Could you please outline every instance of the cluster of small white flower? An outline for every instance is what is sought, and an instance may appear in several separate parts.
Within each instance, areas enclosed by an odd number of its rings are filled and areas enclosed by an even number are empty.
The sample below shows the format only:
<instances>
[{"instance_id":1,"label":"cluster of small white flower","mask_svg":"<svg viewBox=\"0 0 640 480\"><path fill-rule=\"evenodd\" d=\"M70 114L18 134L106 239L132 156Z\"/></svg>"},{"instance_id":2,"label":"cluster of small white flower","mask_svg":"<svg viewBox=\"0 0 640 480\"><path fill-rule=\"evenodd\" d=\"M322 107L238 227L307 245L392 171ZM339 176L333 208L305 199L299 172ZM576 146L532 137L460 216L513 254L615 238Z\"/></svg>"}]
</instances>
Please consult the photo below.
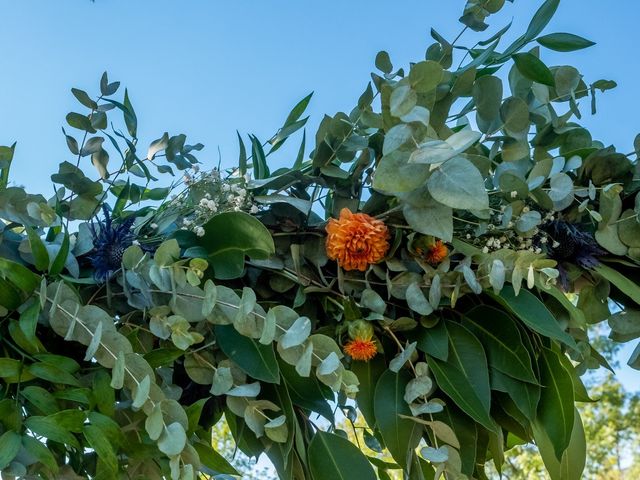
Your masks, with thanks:
<instances>
[{"instance_id":1,"label":"cluster of small white flower","mask_svg":"<svg viewBox=\"0 0 640 480\"><path fill-rule=\"evenodd\" d=\"M198 174L199 170L194 167L193 172L185 173L183 180L187 190L173 200L180 209L185 212L181 222L181 229L193 231L198 236L203 236L205 232L203 225L216 214L231 211L243 211L253 214L260 212L259 206L255 204L247 186L251 178L249 174L240 177L237 173L224 177L217 168Z\"/></svg>"},{"instance_id":2,"label":"cluster of small white flower","mask_svg":"<svg viewBox=\"0 0 640 480\"><path fill-rule=\"evenodd\" d=\"M549 244L553 249L559 246L558 242L554 240L543 230L536 228L527 236L523 236L514 231L515 221L509 221L506 225L502 225L505 207L503 206L500 213L494 216L494 221L486 225L486 232L496 232L496 234L489 236L483 236L474 238L473 234L467 233L465 237L475 245L482 249L483 254L503 249L510 249L518 251L527 251L538 254L543 253L543 246ZM547 212L542 219L542 223L552 221L556 218L553 212ZM530 211L530 207L526 206L522 209L522 213L526 213Z\"/></svg>"}]
</instances>

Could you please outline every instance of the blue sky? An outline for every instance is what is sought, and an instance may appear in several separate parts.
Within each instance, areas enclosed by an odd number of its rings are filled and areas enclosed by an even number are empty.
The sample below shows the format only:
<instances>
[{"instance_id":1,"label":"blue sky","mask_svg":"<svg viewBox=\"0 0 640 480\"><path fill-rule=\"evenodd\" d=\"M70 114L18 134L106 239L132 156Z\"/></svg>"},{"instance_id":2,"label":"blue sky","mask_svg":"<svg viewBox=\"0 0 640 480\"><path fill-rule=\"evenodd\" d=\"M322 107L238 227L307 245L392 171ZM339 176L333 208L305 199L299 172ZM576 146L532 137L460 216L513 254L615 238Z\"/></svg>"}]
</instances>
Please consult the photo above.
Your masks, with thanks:
<instances>
[{"instance_id":1,"label":"blue sky","mask_svg":"<svg viewBox=\"0 0 640 480\"><path fill-rule=\"evenodd\" d=\"M287 0L134 0L42 0L16 1L0 0L2 73L0 79L0 145L18 142L11 179L31 191L52 192L49 179L60 161L71 160L61 131L66 113L79 108L69 89L74 86L96 94L100 76L104 70L127 87L139 120L139 136L143 145L161 136L163 132L187 134L190 140L206 144L199 159L211 166L217 163L219 146L224 165L231 166L237 159L236 129L267 139L281 123L292 106L310 91L316 92L309 109L311 134L324 114L350 110L367 83L377 51L386 49L397 67L423 58L432 26L448 39L455 37L461 28L457 20L464 5L464 0L398 0L394 2L375 0L324 0L319 3ZM591 117L585 102L583 124L592 129L595 137L626 152L631 151L633 139L640 129L636 111L640 104L637 89L640 67L637 57L637 20L640 16L640 1L624 0L604 3L593 0L562 0L558 13L544 32L572 32L597 42L595 48L563 55L545 50L542 58L550 65L572 64L580 69L588 82L601 78L617 80L619 88L600 96L598 116ZM491 33L514 19L508 40L522 33L541 0L516 0L490 19ZM623 375L626 384L638 389L638 375L629 371ZM462 43L474 43L479 37L472 32L464 35Z\"/></svg>"}]
</instances>

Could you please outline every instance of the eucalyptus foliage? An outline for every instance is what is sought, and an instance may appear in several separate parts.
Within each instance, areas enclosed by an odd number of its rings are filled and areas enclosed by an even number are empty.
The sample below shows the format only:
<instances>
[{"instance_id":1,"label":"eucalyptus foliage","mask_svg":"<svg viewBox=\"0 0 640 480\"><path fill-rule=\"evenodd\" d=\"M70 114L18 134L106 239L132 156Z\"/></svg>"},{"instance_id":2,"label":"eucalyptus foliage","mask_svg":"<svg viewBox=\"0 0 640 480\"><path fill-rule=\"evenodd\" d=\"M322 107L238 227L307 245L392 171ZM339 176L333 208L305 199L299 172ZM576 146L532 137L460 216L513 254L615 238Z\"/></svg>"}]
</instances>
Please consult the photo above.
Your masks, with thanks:
<instances>
[{"instance_id":1,"label":"eucalyptus foliage","mask_svg":"<svg viewBox=\"0 0 640 480\"><path fill-rule=\"evenodd\" d=\"M393 469L410 479L485 478L485 464L492 461L499 471L506 449L535 441L551 479L579 479L585 462L585 436L575 402L591 402L580 378L588 369L611 368L589 341L589 326L608 320L614 341L630 341L640 336L640 175L636 152L622 153L596 139L579 123L585 102L595 114L597 94L616 86L611 80L586 80L574 66L544 64L544 50L569 51L590 47L593 42L569 33L543 33L560 0L545 0L522 35L507 46L502 40L508 26L468 49L433 32L424 60L395 68L386 51L376 55L377 71L352 110L324 117L314 137L303 134L297 156L288 167L273 169L271 158L291 136L303 132L310 95L297 104L276 134L267 141L239 135L240 159L234 169L199 171L201 144L187 142L186 135L164 133L148 145L138 138L138 119L127 91L103 74L96 95L72 88L79 110L68 114L63 130L70 156L51 177L56 193L50 198L9 185L9 174L15 146L0 148L0 378L0 467L4 478L227 478L238 473L212 446L212 428L224 414L239 449L251 457L267 453L282 479L387 478ZM390 233L387 257L362 271L346 271L327 258L325 225L345 209L382 220ZM393 463L366 456L335 428L335 408L352 418L358 408L367 422L367 442L390 453ZM504 0L468 0L461 20L465 30L485 31L487 17L503 8ZM343 354L346 342L360 337L376 342L377 354L367 363ZM636 348L628 364L640 369L640 348ZM424 255L437 245L438 257Z\"/></svg>"}]
</instances>

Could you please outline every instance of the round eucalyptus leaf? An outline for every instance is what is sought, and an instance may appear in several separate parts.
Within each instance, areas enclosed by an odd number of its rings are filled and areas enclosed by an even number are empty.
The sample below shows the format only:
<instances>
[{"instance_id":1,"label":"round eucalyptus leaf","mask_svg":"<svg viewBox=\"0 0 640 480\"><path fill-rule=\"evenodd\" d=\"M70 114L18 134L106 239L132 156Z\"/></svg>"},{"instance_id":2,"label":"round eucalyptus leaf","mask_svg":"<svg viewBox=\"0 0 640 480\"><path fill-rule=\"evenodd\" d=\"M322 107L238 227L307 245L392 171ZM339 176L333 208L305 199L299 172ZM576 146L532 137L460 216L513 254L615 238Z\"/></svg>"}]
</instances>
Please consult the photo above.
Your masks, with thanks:
<instances>
[{"instance_id":1,"label":"round eucalyptus leaf","mask_svg":"<svg viewBox=\"0 0 640 480\"><path fill-rule=\"evenodd\" d=\"M469 161L461 157L455 157L438 167L432 174L427 183L429 192L435 200L452 208L461 209L484 209L489 207L488 195L484 185L484 179L476 167Z\"/></svg>"},{"instance_id":2,"label":"round eucalyptus leaf","mask_svg":"<svg viewBox=\"0 0 640 480\"><path fill-rule=\"evenodd\" d=\"M377 190L388 193L409 192L423 185L430 173L428 165L413 164L409 163L409 153L396 150L389 154L383 156L378 165L373 181L373 187Z\"/></svg>"},{"instance_id":3,"label":"round eucalyptus leaf","mask_svg":"<svg viewBox=\"0 0 640 480\"><path fill-rule=\"evenodd\" d=\"M567 196L572 195L573 191L573 182L571 178L567 174L563 173L558 173L551 178L550 183L550 189L548 194L552 201L557 202L564 200Z\"/></svg>"},{"instance_id":4,"label":"round eucalyptus leaf","mask_svg":"<svg viewBox=\"0 0 640 480\"><path fill-rule=\"evenodd\" d=\"M420 93L425 93L434 90L438 85L442 79L443 75L443 68L439 63L429 60L415 63L412 67L409 74L409 80L414 90Z\"/></svg>"},{"instance_id":5,"label":"round eucalyptus leaf","mask_svg":"<svg viewBox=\"0 0 640 480\"><path fill-rule=\"evenodd\" d=\"M473 88L473 97L476 107L478 126L483 133L488 133L498 127L500 122L499 116L502 99L503 91L502 81L497 77L489 75L478 78L475 82Z\"/></svg>"},{"instance_id":6,"label":"round eucalyptus leaf","mask_svg":"<svg viewBox=\"0 0 640 480\"><path fill-rule=\"evenodd\" d=\"M516 228L519 232L524 233L528 232L532 230L541 223L542 218L540 212L536 211L530 211L525 213L520 216L516 223Z\"/></svg>"},{"instance_id":7,"label":"round eucalyptus leaf","mask_svg":"<svg viewBox=\"0 0 640 480\"><path fill-rule=\"evenodd\" d=\"M630 209L623 212L618 223L617 222L619 238L627 246L636 248L640 247L640 225L636 220L638 216L635 211Z\"/></svg>"},{"instance_id":8,"label":"round eucalyptus leaf","mask_svg":"<svg viewBox=\"0 0 640 480\"><path fill-rule=\"evenodd\" d=\"M575 68L570 66L561 66L553 69L554 80L555 84L556 96L561 98L570 96L576 90L579 85L581 78L579 71Z\"/></svg>"},{"instance_id":9,"label":"round eucalyptus leaf","mask_svg":"<svg viewBox=\"0 0 640 480\"><path fill-rule=\"evenodd\" d=\"M408 85L401 84L397 86L393 91L390 98L390 113L396 117L401 117L408 114L416 105L417 99L417 93Z\"/></svg>"},{"instance_id":10,"label":"round eucalyptus leaf","mask_svg":"<svg viewBox=\"0 0 640 480\"><path fill-rule=\"evenodd\" d=\"M503 102L500 109L500 115L506 130L510 135L517 135L529 130L530 121L529 116L529 109L527 104L521 99L517 97L510 97Z\"/></svg>"}]
</instances>

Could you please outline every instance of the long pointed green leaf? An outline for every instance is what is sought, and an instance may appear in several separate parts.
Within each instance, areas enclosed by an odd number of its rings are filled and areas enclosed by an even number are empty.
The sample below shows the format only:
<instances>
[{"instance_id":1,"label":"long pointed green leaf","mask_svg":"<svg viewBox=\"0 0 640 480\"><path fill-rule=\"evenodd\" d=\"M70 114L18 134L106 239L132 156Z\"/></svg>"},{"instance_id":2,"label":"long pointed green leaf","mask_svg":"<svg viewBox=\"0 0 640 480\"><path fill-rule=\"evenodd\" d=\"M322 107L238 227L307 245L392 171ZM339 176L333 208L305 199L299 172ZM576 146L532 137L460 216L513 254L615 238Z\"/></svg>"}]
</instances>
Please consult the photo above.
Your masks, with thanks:
<instances>
[{"instance_id":1,"label":"long pointed green leaf","mask_svg":"<svg viewBox=\"0 0 640 480\"><path fill-rule=\"evenodd\" d=\"M527 290L521 289L517 296L512 286L508 285L503 288L499 295L495 295L488 291L487 294L506 307L516 316L531 329L545 336L563 343L572 348L577 348L576 344L573 338L561 328L557 321L550 312L540 300Z\"/></svg>"},{"instance_id":2,"label":"long pointed green leaf","mask_svg":"<svg viewBox=\"0 0 640 480\"><path fill-rule=\"evenodd\" d=\"M340 436L322 431L318 431L313 438L308 448L309 467L314 480L376 480L376 476L372 466L361 451L351 442Z\"/></svg>"},{"instance_id":3,"label":"long pointed green leaf","mask_svg":"<svg viewBox=\"0 0 640 480\"><path fill-rule=\"evenodd\" d=\"M50 268L50 275L56 275L61 273L64 268L69 252L70 244L69 236L68 232L65 232L61 247L53 262Z\"/></svg>"},{"instance_id":4,"label":"long pointed green leaf","mask_svg":"<svg viewBox=\"0 0 640 480\"><path fill-rule=\"evenodd\" d=\"M25 293L30 295L40 284L40 277L24 266L20 264L11 261L4 258L0 258L0 274Z\"/></svg>"},{"instance_id":5,"label":"long pointed green leaf","mask_svg":"<svg viewBox=\"0 0 640 480\"><path fill-rule=\"evenodd\" d=\"M377 426L381 433L386 447L399 465L405 467L410 459L409 454L417 445L420 439L422 428L415 422L401 417L400 415L411 416L411 413L404 399L405 390L408 383L411 379L411 375L406 370L397 373L387 370L380 376L376 388L374 402L374 408Z\"/></svg>"},{"instance_id":6,"label":"long pointed green leaf","mask_svg":"<svg viewBox=\"0 0 640 480\"><path fill-rule=\"evenodd\" d=\"M38 234L30 227L26 227L25 229L27 233L32 254L34 258L34 262L36 269L40 271L44 271L48 267L49 263L49 256L46 248L42 240Z\"/></svg>"},{"instance_id":7,"label":"long pointed green leaf","mask_svg":"<svg viewBox=\"0 0 640 480\"><path fill-rule=\"evenodd\" d=\"M545 431L552 445L556 457L559 461L570 443L574 422L574 400L573 385L569 374L562 365L555 352L544 348L539 358L542 386L541 398L538 407L536 424Z\"/></svg>"},{"instance_id":8,"label":"long pointed green leaf","mask_svg":"<svg viewBox=\"0 0 640 480\"><path fill-rule=\"evenodd\" d=\"M304 157L306 142L306 130L303 130L303 135L296 159L293 166L293 170L299 169L302 165L304 161Z\"/></svg>"},{"instance_id":9,"label":"long pointed green leaf","mask_svg":"<svg viewBox=\"0 0 640 480\"><path fill-rule=\"evenodd\" d=\"M21 438L19 434L9 429L0 436L0 469L5 468L13 460L20 450L21 442Z\"/></svg>"},{"instance_id":10,"label":"long pointed green leaf","mask_svg":"<svg viewBox=\"0 0 640 480\"><path fill-rule=\"evenodd\" d=\"M474 335L461 325L451 322L447 326L449 337L449 354L447 362L440 361L433 357L429 356L428 361L440 388L468 415L489 430L494 431L496 426L490 415L491 394L486 356L481 344Z\"/></svg>"},{"instance_id":11,"label":"long pointed green leaf","mask_svg":"<svg viewBox=\"0 0 640 480\"><path fill-rule=\"evenodd\" d=\"M239 145L239 160L238 165L239 169L239 173L242 177L246 174L247 168L247 157L246 148L241 136L239 132L236 131L238 139Z\"/></svg>"},{"instance_id":12,"label":"long pointed green leaf","mask_svg":"<svg viewBox=\"0 0 640 480\"><path fill-rule=\"evenodd\" d=\"M215 334L219 345L223 352L231 359L246 373L255 379L264 381L270 383L279 383L280 379L279 368L272 345L262 345L250 338L244 336L237 332L233 325L215 325Z\"/></svg>"},{"instance_id":13,"label":"long pointed green leaf","mask_svg":"<svg viewBox=\"0 0 640 480\"><path fill-rule=\"evenodd\" d=\"M263 149L261 144L257 137L251 135L252 149L253 177L257 180L268 178L270 175L268 167L266 160L266 156Z\"/></svg>"},{"instance_id":14,"label":"long pointed green leaf","mask_svg":"<svg viewBox=\"0 0 640 480\"><path fill-rule=\"evenodd\" d=\"M536 41L547 48L557 51L564 52L568 52L587 48L595 45L595 43L580 36L568 33L555 33L542 36L537 38Z\"/></svg>"},{"instance_id":15,"label":"long pointed green leaf","mask_svg":"<svg viewBox=\"0 0 640 480\"><path fill-rule=\"evenodd\" d=\"M306 96L296 104L290 112L287 118L284 123L284 126L288 126L298 121L306 109L314 93L312 92Z\"/></svg>"},{"instance_id":16,"label":"long pointed green leaf","mask_svg":"<svg viewBox=\"0 0 640 480\"><path fill-rule=\"evenodd\" d=\"M546 0L540 8L535 13L524 35L527 41L531 40L537 36L547 25L557 10L560 0Z\"/></svg>"},{"instance_id":17,"label":"long pointed green leaf","mask_svg":"<svg viewBox=\"0 0 640 480\"><path fill-rule=\"evenodd\" d=\"M540 399L541 391L540 386L517 380L499 371L493 370L491 374L492 385L492 389L503 392L508 394L519 411L530 421L534 421L536 417L537 407Z\"/></svg>"},{"instance_id":18,"label":"long pointed green leaf","mask_svg":"<svg viewBox=\"0 0 640 480\"><path fill-rule=\"evenodd\" d=\"M601 263L593 269L602 276L639 305L640 305L640 286L635 283L617 271L610 267Z\"/></svg>"},{"instance_id":19,"label":"long pointed green leaf","mask_svg":"<svg viewBox=\"0 0 640 480\"><path fill-rule=\"evenodd\" d=\"M535 441L538 446L540 453L551 480L580 480L586 463L586 442L584 428L578 410L574 409L574 422L571 439L570 443L563 455L561 461L556 458L551 441L546 433L539 424L534 424L533 429Z\"/></svg>"},{"instance_id":20,"label":"long pointed green leaf","mask_svg":"<svg viewBox=\"0 0 640 480\"><path fill-rule=\"evenodd\" d=\"M515 378L532 383L537 383L537 379L532 369L531 358L523 342L518 328L510 316L498 309L488 306L478 306L466 314L464 325L476 335L483 345L487 353L489 364L500 371Z\"/></svg>"},{"instance_id":21,"label":"long pointed green leaf","mask_svg":"<svg viewBox=\"0 0 640 480\"><path fill-rule=\"evenodd\" d=\"M374 409L375 390L378 380L386 368L385 362L380 355L368 362L353 362L351 369L356 375L360 382L358 386L357 401L358 407L370 427L374 428L376 424L376 419Z\"/></svg>"}]
</instances>

